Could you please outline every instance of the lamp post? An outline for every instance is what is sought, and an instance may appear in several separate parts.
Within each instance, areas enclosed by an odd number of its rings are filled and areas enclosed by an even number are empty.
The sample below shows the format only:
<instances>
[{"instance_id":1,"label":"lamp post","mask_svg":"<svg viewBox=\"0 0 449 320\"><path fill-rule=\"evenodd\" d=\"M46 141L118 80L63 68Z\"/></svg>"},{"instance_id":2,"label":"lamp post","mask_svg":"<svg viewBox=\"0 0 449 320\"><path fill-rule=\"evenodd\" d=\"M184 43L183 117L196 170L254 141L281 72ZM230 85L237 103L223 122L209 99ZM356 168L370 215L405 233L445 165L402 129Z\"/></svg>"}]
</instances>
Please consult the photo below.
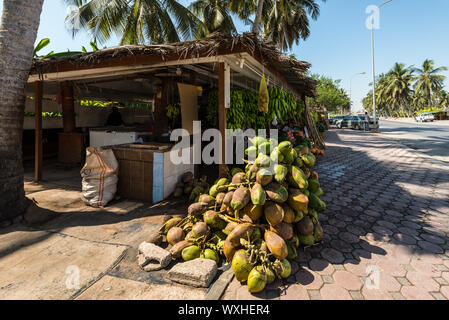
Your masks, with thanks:
<instances>
[{"instance_id":1,"label":"lamp post","mask_svg":"<svg viewBox=\"0 0 449 320\"><path fill-rule=\"evenodd\" d=\"M350 108L352 105L352 82L353 78L357 76L358 75L364 75L367 73L365 72L359 72L361 73L357 73L352 76L350 80Z\"/></svg>"},{"instance_id":2,"label":"lamp post","mask_svg":"<svg viewBox=\"0 0 449 320\"><path fill-rule=\"evenodd\" d=\"M377 127L376 106L376 99L375 92L376 88L375 75L375 58L374 51L375 53L374 46L374 18L372 21L371 28L371 32L372 52L372 65L373 95L373 108L374 126ZM390 2L393 0L389 0L384 2L376 8L379 11L381 7Z\"/></svg>"}]
</instances>

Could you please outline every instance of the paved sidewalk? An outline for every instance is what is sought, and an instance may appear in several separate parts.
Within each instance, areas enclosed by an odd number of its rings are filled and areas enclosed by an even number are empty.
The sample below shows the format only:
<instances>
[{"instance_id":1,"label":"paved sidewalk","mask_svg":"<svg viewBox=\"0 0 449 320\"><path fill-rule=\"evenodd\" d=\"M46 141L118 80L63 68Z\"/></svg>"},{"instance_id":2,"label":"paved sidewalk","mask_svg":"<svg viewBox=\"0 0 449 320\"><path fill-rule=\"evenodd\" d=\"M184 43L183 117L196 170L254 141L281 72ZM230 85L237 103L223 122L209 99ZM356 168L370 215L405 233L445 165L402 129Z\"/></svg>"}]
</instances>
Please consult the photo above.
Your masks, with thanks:
<instances>
[{"instance_id":1,"label":"paved sidewalk","mask_svg":"<svg viewBox=\"0 0 449 320\"><path fill-rule=\"evenodd\" d=\"M293 275L283 282L277 280L261 293L256 295L249 294L246 287L233 279L222 299L324 299L369 300L386 299L393 300L410 299L449 300L449 167L435 164L404 147L379 135L348 130L342 131L327 131L326 141L328 148L324 157L320 159L317 169L324 192L323 200L327 203L327 211L320 215L324 230L324 244L301 252L296 262L292 263Z\"/></svg>"}]
</instances>

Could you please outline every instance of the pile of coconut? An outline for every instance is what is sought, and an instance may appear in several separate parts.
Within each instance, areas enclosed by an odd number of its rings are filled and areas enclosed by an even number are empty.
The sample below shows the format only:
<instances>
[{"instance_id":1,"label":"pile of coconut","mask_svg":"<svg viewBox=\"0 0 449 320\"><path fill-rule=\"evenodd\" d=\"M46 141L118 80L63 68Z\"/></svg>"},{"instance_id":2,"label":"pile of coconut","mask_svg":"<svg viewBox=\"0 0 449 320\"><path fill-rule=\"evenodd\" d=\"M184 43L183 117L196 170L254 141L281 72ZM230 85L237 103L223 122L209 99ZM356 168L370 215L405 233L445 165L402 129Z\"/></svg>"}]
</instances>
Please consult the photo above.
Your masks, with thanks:
<instances>
[{"instance_id":1,"label":"pile of coconut","mask_svg":"<svg viewBox=\"0 0 449 320\"><path fill-rule=\"evenodd\" d=\"M187 215L183 218L171 218L160 228L158 238L165 234L165 239L171 246L170 251L174 259L181 259L185 261L201 258L230 262L237 280L247 283L248 290L253 293L262 291L267 284L274 281L275 277L286 278L291 274L290 260L297 258L297 248L312 246L322 241L323 231L318 218L318 213L326 210L326 205L320 198L323 192L320 186L318 174L313 169L316 159L311 152L311 147L307 142L294 146L288 141L279 143L275 140L256 137L250 140L252 144L246 151L248 158L245 170L236 167L224 177L220 178L209 188L208 192L198 195L195 202L189 206Z\"/></svg>"}]
</instances>

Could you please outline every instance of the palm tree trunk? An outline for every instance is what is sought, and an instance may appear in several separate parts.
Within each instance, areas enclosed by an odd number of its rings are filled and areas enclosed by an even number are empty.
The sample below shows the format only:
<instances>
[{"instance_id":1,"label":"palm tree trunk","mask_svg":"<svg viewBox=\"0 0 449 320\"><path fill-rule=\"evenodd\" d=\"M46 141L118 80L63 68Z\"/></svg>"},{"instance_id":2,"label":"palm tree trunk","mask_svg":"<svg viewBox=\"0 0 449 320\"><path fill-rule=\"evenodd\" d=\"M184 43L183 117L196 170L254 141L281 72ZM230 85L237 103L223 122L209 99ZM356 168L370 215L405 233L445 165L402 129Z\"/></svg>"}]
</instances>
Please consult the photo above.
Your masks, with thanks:
<instances>
[{"instance_id":1,"label":"palm tree trunk","mask_svg":"<svg viewBox=\"0 0 449 320\"><path fill-rule=\"evenodd\" d=\"M262 12L264 0L259 0L255 18L252 28L252 32L256 34L259 34L259 29L261 21Z\"/></svg>"},{"instance_id":2,"label":"palm tree trunk","mask_svg":"<svg viewBox=\"0 0 449 320\"><path fill-rule=\"evenodd\" d=\"M0 28L0 196L0 221L14 218L25 211L27 204L24 192L22 156L22 140L25 94L25 87L32 62L33 52L43 4L43 0L3 0L3 11Z\"/></svg>"}]
</instances>

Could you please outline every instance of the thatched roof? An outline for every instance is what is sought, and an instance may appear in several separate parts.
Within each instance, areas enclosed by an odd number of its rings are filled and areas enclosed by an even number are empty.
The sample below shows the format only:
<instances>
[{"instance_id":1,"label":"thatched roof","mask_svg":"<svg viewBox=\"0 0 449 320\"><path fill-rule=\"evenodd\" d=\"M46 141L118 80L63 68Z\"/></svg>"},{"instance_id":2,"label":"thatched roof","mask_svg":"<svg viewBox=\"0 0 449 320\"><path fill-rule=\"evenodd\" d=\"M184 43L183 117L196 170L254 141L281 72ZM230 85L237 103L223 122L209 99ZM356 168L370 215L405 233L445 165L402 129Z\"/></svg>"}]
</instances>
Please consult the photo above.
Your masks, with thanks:
<instances>
[{"instance_id":1,"label":"thatched roof","mask_svg":"<svg viewBox=\"0 0 449 320\"><path fill-rule=\"evenodd\" d=\"M161 61L180 59L178 60L195 58L216 56L242 52L246 52L254 57L268 69L275 72L277 76L286 82L300 94L307 96L315 96L316 81L307 76L307 71L311 65L307 62L297 60L282 54L274 43L262 40L251 33L247 33L236 35L228 35L217 33L213 33L203 39L183 42L159 45L129 45L104 49L89 53L68 56L34 61L31 74L40 74L61 71L61 65L65 66L64 70L70 69L77 70L82 69L95 68L102 63L114 59L135 58L143 56L153 56Z\"/></svg>"}]
</instances>

